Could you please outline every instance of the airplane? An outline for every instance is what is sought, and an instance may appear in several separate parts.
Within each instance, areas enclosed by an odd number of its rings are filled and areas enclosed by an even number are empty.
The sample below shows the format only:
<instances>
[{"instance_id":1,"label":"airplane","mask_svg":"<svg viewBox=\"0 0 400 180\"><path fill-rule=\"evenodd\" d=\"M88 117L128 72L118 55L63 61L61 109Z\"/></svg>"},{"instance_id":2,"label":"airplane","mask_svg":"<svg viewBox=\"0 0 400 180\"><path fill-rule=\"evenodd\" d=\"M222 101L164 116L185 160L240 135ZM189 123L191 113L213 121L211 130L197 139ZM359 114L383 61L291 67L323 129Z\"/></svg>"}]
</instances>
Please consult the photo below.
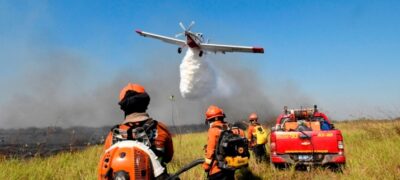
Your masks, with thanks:
<instances>
[{"instance_id":1,"label":"airplane","mask_svg":"<svg viewBox=\"0 0 400 180\"><path fill-rule=\"evenodd\" d=\"M220 52L224 54L227 52L237 52L260 53L264 53L264 49L261 47L239 46L231 45L216 44L212 44L208 43L209 41L205 42L202 33L195 33L190 31L195 23L193 20L187 29L180 21L179 25L183 30L183 32L175 35L176 38L169 37L151 33L142 31L140 30L136 30L136 34L137 33L142 36L154 38L165 42L167 43L174 44L179 46L178 51L179 55L182 51L182 48L186 48L185 47L197 49L199 50L199 56L201 57L204 53L204 51L213 52L215 53ZM183 35L187 36L186 37L186 41L179 39L175 39L178 37Z\"/></svg>"}]
</instances>

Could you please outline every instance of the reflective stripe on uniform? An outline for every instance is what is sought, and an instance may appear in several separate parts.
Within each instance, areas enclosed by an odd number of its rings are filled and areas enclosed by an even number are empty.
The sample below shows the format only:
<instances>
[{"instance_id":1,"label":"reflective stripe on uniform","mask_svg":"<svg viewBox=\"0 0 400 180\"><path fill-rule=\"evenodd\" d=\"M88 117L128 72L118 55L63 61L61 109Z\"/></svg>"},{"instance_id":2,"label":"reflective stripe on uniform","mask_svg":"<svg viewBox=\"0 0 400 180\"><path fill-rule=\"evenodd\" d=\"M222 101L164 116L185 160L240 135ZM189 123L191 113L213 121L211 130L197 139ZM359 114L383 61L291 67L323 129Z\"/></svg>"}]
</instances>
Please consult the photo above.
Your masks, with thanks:
<instances>
[{"instance_id":1,"label":"reflective stripe on uniform","mask_svg":"<svg viewBox=\"0 0 400 180\"><path fill-rule=\"evenodd\" d=\"M163 152L164 152L165 148L156 148L158 151Z\"/></svg>"},{"instance_id":2,"label":"reflective stripe on uniform","mask_svg":"<svg viewBox=\"0 0 400 180\"><path fill-rule=\"evenodd\" d=\"M213 159L209 159L205 158L205 163L207 164L211 164L212 160Z\"/></svg>"}]
</instances>

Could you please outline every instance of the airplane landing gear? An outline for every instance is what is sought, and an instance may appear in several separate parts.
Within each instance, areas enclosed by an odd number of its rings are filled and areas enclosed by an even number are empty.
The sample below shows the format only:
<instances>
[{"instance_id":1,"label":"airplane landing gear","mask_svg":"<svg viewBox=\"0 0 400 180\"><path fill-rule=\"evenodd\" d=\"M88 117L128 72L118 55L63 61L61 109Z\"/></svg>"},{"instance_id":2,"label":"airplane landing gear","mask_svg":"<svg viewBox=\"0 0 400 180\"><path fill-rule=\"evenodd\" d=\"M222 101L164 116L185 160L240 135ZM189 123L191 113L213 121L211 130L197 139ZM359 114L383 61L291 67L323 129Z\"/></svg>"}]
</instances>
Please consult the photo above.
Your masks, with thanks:
<instances>
[{"instance_id":1,"label":"airplane landing gear","mask_svg":"<svg viewBox=\"0 0 400 180\"><path fill-rule=\"evenodd\" d=\"M181 54L182 50L182 48L180 46L178 49L178 53Z\"/></svg>"},{"instance_id":2,"label":"airplane landing gear","mask_svg":"<svg viewBox=\"0 0 400 180\"><path fill-rule=\"evenodd\" d=\"M199 56L200 57L202 57L203 53L203 51L200 51Z\"/></svg>"}]
</instances>

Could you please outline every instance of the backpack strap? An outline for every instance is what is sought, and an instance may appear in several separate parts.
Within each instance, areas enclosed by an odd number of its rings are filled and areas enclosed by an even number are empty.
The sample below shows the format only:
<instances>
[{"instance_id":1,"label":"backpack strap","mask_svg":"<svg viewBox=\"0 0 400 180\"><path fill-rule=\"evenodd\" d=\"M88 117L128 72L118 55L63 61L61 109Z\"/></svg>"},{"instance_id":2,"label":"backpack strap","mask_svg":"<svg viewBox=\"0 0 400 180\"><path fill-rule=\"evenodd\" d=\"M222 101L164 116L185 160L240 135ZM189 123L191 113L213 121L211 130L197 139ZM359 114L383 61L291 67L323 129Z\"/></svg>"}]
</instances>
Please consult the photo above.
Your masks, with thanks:
<instances>
[{"instance_id":1,"label":"backpack strap","mask_svg":"<svg viewBox=\"0 0 400 180\"><path fill-rule=\"evenodd\" d=\"M119 137L118 139L117 135L120 135L120 131L119 130L120 124L116 124L118 125L114 125L110 130L111 135L112 133L112 144L114 144L119 141Z\"/></svg>"},{"instance_id":2,"label":"backpack strap","mask_svg":"<svg viewBox=\"0 0 400 180\"><path fill-rule=\"evenodd\" d=\"M115 129L119 128L120 126L120 124L116 124L118 125L114 125L111 129L110 127L110 132L113 133Z\"/></svg>"},{"instance_id":3,"label":"backpack strap","mask_svg":"<svg viewBox=\"0 0 400 180\"><path fill-rule=\"evenodd\" d=\"M220 154L220 145L223 137L225 133L230 133L226 131L229 129L224 129L224 127L220 126L213 126L221 130L219 137L217 141L216 149L215 149L213 157L214 157L213 159L214 161L214 159L219 161L220 159L221 161L221 157L218 157L218 154ZM230 131L231 133L233 132L231 131Z\"/></svg>"},{"instance_id":4,"label":"backpack strap","mask_svg":"<svg viewBox=\"0 0 400 180\"><path fill-rule=\"evenodd\" d=\"M157 123L157 121L150 118L146 120L145 120L144 124L140 126L132 126L128 123L129 124L124 124L130 127L129 128L127 131L127 139L131 140L133 139L132 135L132 131L137 128L139 127L143 128L143 129L147 135L149 134L151 129L155 127L156 127Z\"/></svg>"},{"instance_id":5,"label":"backpack strap","mask_svg":"<svg viewBox=\"0 0 400 180\"><path fill-rule=\"evenodd\" d=\"M115 125L111 128L110 127L110 132L113 134L117 133L116 129L119 129L121 125L125 125L129 127L127 130L127 133L128 139L133 139L132 134L133 129L137 128L138 127L142 127L145 131L147 134L154 126L155 128L158 123L157 121L150 118L144 121L147 121L141 126L134 126L130 123L123 124L119 124ZM119 135L119 130L118 133Z\"/></svg>"},{"instance_id":6,"label":"backpack strap","mask_svg":"<svg viewBox=\"0 0 400 180\"><path fill-rule=\"evenodd\" d=\"M142 127L143 127L146 132L147 132L151 129L157 126L158 122L157 121L150 118L148 119L147 119L145 123L144 123Z\"/></svg>"}]
</instances>

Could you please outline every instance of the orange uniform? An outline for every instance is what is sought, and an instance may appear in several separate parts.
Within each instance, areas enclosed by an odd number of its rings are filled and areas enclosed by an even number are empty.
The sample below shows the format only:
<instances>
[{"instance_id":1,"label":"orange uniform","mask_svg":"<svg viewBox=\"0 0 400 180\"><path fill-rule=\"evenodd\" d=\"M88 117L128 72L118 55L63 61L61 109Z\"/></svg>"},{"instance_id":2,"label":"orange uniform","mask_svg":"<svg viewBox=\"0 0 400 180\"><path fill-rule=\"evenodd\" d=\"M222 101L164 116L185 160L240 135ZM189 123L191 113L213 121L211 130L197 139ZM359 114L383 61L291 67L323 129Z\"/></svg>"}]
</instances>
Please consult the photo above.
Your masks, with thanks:
<instances>
[{"instance_id":1,"label":"orange uniform","mask_svg":"<svg viewBox=\"0 0 400 180\"><path fill-rule=\"evenodd\" d=\"M155 152L155 154L161 158L162 159L162 163L167 163L171 161L174 153L171 133L168 130L166 126L162 123L158 121L157 120L156 126L154 129L155 138L151 141L152 145L151 149ZM134 113L132 114L127 116L125 120L120 126L119 128L123 130L128 130L130 126L127 124L131 123L133 124L143 122L143 120L139 121L137 120L141 118L143 119L146 118L144 121L152 119L146 114L148 113ZM110 132L107 137L105 143L104 148L105 150L109 148L112 144L112 133Z\"/></svg>"},{"instance_id":2,"label":"orange uniform","mask_svg":"<svg viewBox=\"0 0 400 180\"><path fill-rule=\"evenodd\" d=\"M253 133L255 133L256 129L255 127L260 125L260 124L254 121L251 121L251 124L249 125L248 132L248 141L250 142L249 145L253 150L254 154L255 154L256 162L259 163L263 161L266 161L266 152L265 145L263 144L257 144L256 138L254 137Z\"/></svg>"},{"instance_id":3,"label":"orange uniform","mask_svg":"<svg viewBox=\"0 0 400 180\"><path fill-rule=\"evenodd\" d=\"M216 121L211 124L211 125L208 131L208 138L206 152L205 163L203 167L207 172L208 170L208 175L212 175L217 173L221 171L221 170L217 165L217 160L215 160L215 152L216 148L222 129L228 129L228 128L227 124L221 121Z\"/></svg>"},{"instance_id":4,"label":"orange uniform","mask_svg":"<svg viewBox=\"0 0 400 180\"><path fill-rule=\"evenodd\" d=\"M255 138L254 139L253 134L255 131L255 127L261 124L258 124L260 123L254 122L249 125L247 134L247 138L250 143L250 145L251 147L255 145L255 140L254 142Z\"/></svg>"}]
</instances>

